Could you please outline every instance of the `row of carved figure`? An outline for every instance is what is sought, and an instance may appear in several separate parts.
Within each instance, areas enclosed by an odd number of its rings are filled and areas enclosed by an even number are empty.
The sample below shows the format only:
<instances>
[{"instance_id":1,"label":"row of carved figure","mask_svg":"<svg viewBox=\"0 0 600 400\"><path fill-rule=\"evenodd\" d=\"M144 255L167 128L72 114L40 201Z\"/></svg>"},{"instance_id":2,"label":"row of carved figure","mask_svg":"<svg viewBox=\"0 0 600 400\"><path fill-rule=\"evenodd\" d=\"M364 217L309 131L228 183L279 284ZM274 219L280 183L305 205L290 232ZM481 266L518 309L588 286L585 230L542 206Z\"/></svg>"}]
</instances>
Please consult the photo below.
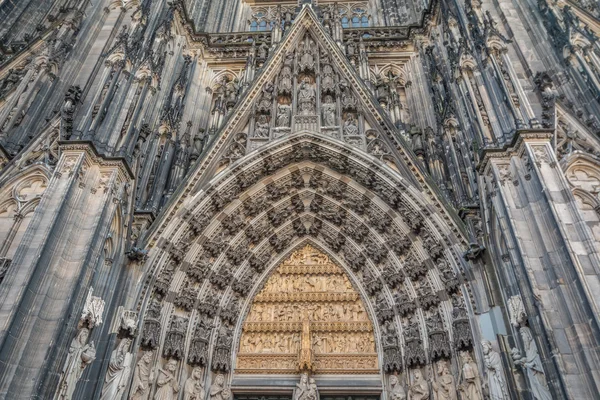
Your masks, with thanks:
<instances>
[{"instance_id":1,"label":"row of carved figure","mask_svg":"<svg viewBox=\"0 0 600 400\"><path fill-rule=\"evenodd\" d=\"M227 400L231 398L231 393L225 382L225 377L221 374L216 375L209 389L208 396L204 388L203 368L195 367L183 385L179 384L177 376L178 360L167 360L163 367L153 368L154 356L152 351L144 352L135 366L132 379L130 375L132 367L131 362L132 354L128 352L129 339L123 339L118 346L112 353L101 398L103 400L116 400L121 399L128 387L128 382L132 381L128 396L129 400L147 400L151 398L155 400L174 400L179 398L179 393L183 393L183 400Z\"/></svg>"},{"instance_id":2,"label":"row of carved figure","mask_svg":"<svg viewBox=\"0 0 600 400\"><path fill-rule=\"evenodd\" d=\"M312 347L316 353L375 353L373 333L371 332L364 333L348 332L334 333L336 332L319 333L313 332L312 337ZM300 333L279 333L251 332L245 334L242 340L241 347L241 352L246 353L271 353L296 354L300 349Z\"/></svg>"},{"instance_id":3,"label":"row of carved figure","mask_svg":"<svg viewBox=\"0 0 600 400\"><path fill-rule=\"evenodd\" d=\"M494 400L509 400L510 396L500 354L493 349L492 345L489 341L485 340L481 343L483 355L483 362L486 375L485 380L480 376L478 368L470 353L466 351L460 353L462 364L460 371L458 382L452 374L446 361L442 360L437 363L437 378L431 377L428 383L420 369L413 370L413 379L409 383L406 391L398 377L394 375L389 377L389 400L426 400L432 398L439 400L456 400L459 393L462 400L480 400L487 398ZM551 400L552 398L547 386L539 357L529 328L523 326L521 330L526 352L525 356L521 356L517 350L513 348L513 359L515 364L523 367L528 378L532 396L537 400Z\"/></svg>"},{"instance_id":4,"label":"row of carved figure","mask_svg":"<svg viewBox=\"0 0 600 400\"><path fill-rule=\"evenodd\" d=\"M258 303L253 305L251 312L249 316L249 321L261 322L266 321L289 322L300 321L304 313L308 313L308 318L314 321L364 321L368 320L367 316L359 300L351 303L343 303L339 302L335 303L311 304L268 304Z\"/></svg>"}]
</instances>

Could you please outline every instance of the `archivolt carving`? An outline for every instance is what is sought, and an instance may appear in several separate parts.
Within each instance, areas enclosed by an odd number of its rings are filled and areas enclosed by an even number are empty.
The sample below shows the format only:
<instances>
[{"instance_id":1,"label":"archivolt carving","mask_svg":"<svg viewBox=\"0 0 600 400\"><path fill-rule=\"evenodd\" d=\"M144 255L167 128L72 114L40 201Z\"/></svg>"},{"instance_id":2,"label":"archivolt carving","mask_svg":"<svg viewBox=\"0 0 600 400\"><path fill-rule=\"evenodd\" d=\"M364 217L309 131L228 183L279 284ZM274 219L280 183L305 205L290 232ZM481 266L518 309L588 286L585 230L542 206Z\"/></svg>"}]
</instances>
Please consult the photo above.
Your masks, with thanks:
<instances>
[{"instance_id":1,"label":"archivolt carving","mask_svg":"<svg viewBox=\"0 0 600 400\"><path fill-rule=\"evenodd\" d=\"M192 312L186 335L190 335L188 352L181 355L169 349L170 357L180 357L193 365L205 365L216 371L230 371L234 353L247 296L252 296L265 278L265 270L272 266L272 262L296 243L308 240L324 248L352 271L366 302L365 310L358 313L364 321L340 321L346 325L322 327L321 321L316 321L310 332L326 329L338 343L349 342L341 333L351 332L359 338L371 309L381 324L372 343L383 351L383 370L400 372L408 365L421 365L435 358L448 358L453 350L449 343L470 347L468 320L459 315L441 331L435 333L443 338L433 354L425 319L414 318L440 305L451 311L446 295L461 297L460 285L462 279L451 250L437 232L448 232L438 227L410 187L400 187L376 165L365 166L354 159L311 144L298 144L248 165L239 164L223 172L220 178L190 203L172 232L169 246L160 246L169 254L167 258L152 257L155 278L154 295L173 303L179 316ZM284 332L297 331L302 320L292 319L264 326L266 313L286 315L286 310L270 309L256 318L252 309L245 327L247 333L267 328L272 342L280 341ZM334 292L318 295L294 290L295 279L289 279L292 300L322 306L309 312L339 316L340 311L331 306L347 300L347 294ZM161 334L165 338L174 329L160 324L166 317L154 318L151 306L146 313L141 344L147 348L159 348ZM248 371L260 370L268 365L280 370L289 368L298 358L273 352L274 364L266 364L254 355L248 354ZM415 341L397 321L396 316L415 322L424 336ZM312 361L313 368L335 371L339 362L325 356L323 363ZM282 294L274 290L266 300L257 295L255 305L266 305L279 301ZM310 273L322 276L333 273L316 263ZM177 270L185 271L188 279L172 279ZM356 359L357 364L376 371L369 362ZM251 345L242 341L239 348L242 353ZM356 348L367 348L362 338L356 344ZM331 349L317 340L316 348ZM321 282L316 280L309 284L318 288ZM447 293L438 294L438 287L443 287ZM268 181L259 179L267 174ZM407 342L412 346L407 354ZM354 349L354 342L346 347Z\"/></svg>"}]
</instances>

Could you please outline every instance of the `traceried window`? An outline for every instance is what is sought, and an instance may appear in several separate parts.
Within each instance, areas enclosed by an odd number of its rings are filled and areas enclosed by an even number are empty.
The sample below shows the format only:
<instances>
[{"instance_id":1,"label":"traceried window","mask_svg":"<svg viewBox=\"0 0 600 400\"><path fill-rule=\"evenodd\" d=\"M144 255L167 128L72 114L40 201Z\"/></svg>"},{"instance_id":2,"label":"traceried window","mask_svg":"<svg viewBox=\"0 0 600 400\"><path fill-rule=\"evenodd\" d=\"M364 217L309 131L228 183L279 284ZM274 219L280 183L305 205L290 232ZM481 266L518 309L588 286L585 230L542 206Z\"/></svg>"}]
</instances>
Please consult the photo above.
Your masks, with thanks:
<instances>
[{"instance_id":1,"label":"traceried window","mask_svg":"<svg viewBox=\"0 0 600 400\"><path fill-rule=\"evenodd\" d=\"M369 27L369 16L366 3L339 3L337 4L339 15L340 13L342 26L344 28L354 28Z\"/></svg>"}]
</instances>

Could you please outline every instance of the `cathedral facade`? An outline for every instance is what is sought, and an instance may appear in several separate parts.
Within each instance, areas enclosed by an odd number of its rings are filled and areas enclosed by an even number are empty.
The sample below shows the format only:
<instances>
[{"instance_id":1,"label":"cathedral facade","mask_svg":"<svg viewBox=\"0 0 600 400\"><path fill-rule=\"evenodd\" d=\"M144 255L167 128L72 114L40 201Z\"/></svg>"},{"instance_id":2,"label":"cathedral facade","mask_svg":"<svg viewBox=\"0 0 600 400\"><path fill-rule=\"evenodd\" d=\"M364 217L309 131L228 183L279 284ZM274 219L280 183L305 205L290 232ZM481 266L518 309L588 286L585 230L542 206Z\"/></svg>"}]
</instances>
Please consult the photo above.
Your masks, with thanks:
<instances>
[{"instance_id":1,"label":"cathedral facade","mask_svg":"<svg viewBox=\"0 0 600 400\"><path fill-rule=\"evenodd\" d=\"M96 0L0 0L0 399L205 400L535 400L600 398L600 49L600 8L595 0Z\"/></svg>"}]
</instances>

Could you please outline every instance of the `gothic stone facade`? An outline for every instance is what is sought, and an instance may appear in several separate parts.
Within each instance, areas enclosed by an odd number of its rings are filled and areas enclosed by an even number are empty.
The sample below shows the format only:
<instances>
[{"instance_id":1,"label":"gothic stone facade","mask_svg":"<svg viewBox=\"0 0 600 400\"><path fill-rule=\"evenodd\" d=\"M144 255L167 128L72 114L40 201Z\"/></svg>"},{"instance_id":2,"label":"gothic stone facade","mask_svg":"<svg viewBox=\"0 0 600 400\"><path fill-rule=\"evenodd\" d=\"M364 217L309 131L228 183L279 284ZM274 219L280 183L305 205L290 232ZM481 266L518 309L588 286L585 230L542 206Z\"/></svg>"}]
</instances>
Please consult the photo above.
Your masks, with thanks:
<instances>
[{"instance_id":1,"label":"gothic stone facade","mask_svg":"<svg viewBox=\"0 0 600 400\"><path fill-rule=\"evenodd\" d=\"M341 395L391 399L597 399L600 395L600 64L600 10L593 0L352 0L175 0L23 0L0 2L0 399L96 399L223 400L274 396L279 399L312 400Z\"/></svg>"}]
</instances>

